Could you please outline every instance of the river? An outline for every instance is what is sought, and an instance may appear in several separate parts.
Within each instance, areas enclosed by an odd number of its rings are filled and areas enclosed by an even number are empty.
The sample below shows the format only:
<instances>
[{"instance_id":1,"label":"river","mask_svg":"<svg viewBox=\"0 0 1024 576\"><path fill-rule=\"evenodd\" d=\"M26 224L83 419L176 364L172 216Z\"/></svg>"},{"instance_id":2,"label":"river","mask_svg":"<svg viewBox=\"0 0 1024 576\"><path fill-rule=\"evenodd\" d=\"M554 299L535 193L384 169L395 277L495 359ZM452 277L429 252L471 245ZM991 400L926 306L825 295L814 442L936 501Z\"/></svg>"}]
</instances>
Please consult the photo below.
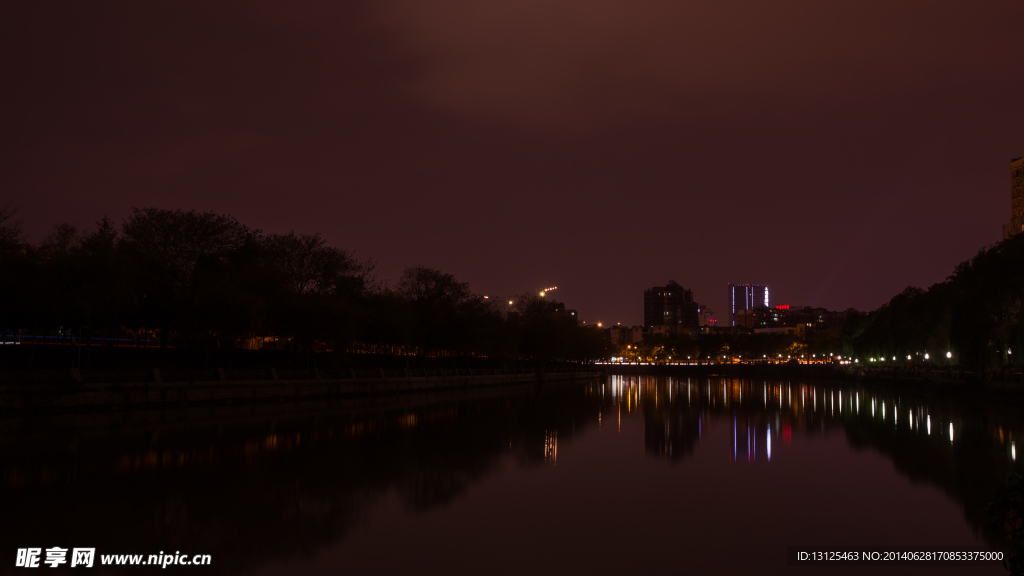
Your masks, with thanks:
<instances>
[{"instance_id":1,"label":"river","mask_svg":"<svg viewBox=\"0 0 1024 576\"><path fill-rule=\"evenodd\" d=\"M999 550L1003 536L987 524L985 508L1008 473L1021 470L1016 455L1024 424L1010 411L957 397L911 394L888 388L708 377L611 376L597 381L513 386L483 390L296 403L17 416L0 420L5 509L3 535L12 559L2 571L21 573L12 560L17 547L96 547L99 573L132 572L126 566L101 566L100 555L210 555L204 574L611 574L634 573L742 574L892 573L897 574L1006 574L1001 566L941 567L794 567L786 565L787 546L963 546Z\"/></svg>"}]
</instances>

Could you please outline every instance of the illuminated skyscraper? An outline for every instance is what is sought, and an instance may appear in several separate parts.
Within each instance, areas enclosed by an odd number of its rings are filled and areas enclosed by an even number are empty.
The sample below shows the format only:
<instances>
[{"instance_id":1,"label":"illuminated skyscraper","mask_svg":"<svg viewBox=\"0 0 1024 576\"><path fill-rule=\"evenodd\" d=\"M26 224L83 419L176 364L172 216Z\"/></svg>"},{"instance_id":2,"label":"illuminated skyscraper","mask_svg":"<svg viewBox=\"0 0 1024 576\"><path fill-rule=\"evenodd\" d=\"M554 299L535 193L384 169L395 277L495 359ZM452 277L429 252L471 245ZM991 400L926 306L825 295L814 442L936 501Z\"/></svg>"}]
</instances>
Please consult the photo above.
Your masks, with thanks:
<instances>
[{"instance_id":1,"label":"illuminated skyscraper","mask_svg":"<svg viewBox=\"0 0 1024 576\"><path fill-rule=\"evenodd\" d=\"M769 287L766 285L742 284L729 284L728 285L729 326L736 326L735 317L737 311L748 310L758 307L769 307Z\"/></svg>"}]
</instances>

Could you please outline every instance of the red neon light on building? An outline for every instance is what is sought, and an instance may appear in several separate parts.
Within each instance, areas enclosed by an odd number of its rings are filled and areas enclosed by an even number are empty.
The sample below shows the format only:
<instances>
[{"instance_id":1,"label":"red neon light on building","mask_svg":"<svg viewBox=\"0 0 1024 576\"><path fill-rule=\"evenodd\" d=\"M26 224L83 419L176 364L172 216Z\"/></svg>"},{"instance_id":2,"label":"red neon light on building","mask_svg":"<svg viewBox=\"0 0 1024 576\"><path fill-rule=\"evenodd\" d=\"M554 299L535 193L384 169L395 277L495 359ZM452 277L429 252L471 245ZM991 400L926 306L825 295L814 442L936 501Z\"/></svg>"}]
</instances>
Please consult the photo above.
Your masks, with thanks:
<instances>
[{"instance_id":1,"label":"red neon light on building","mask_svg":"<svg viewBox=\"0 0 1024 576\"><path fill-rule=\"evenodd\" d=\"M781 310L788 310L790 307L790 305L778 305L777 304L776 309Z\"/></svg>"}]
</instances>

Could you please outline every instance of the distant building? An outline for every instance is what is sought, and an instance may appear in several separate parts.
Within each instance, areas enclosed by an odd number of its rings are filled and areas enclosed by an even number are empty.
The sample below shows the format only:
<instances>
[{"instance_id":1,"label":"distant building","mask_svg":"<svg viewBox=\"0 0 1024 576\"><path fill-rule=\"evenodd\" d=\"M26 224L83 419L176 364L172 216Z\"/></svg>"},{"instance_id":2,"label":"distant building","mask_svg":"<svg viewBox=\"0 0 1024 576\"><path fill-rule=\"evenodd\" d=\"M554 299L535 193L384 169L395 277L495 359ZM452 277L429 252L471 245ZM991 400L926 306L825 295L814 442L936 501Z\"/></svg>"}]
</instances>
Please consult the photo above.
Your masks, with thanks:
<instances>
[{"instance_id":1,"label":"distant building","mask_svg":"<svg viewBox=\"0 0 1024 576\"><path fill-rule=\"evenodd\" d=\"M664 337L668 336L673 334L673 325L654 325L656 326L647 327L646 326L644 330L645 336Z\"/></svg>"},{"instance_id":2,"label":"distant building","mask_svg":"<svg viewBox=\"0 0 1024 576\"><path fill-rule=\"evenodd\" d=\"M556 303L553 308L553 311L557 317L561 317L571 321L577 325L580 324L579 316L576 310L572 309L566 309L563 303Z\"/></svg>"},{"instance_id":3,"label":"distant building","mask_svg":"<svg viewBox=\"0 0 1024 576\"><path fill-rule=\"evenodd\" d=\"M804 325L797 325L795 326L786 326L766 328L755 328L752 333L759 334L783 334L799 336L803 336L807 329Z\"/></svg>"},{"instance_id":4,"label":"distant building","mask_svg":"<svg viewBox=\"0 0 1024 576\"><path fill-rule=\"evenodd\" d=\"M1002 226L1002 236L1004 240L1021 233L1024 232L1024 157L1020 157L1010 160L1010 189L1011 211L1011 220Z\"/></svg>"},{"instance_id":5,"label":"distant building","mask_svg":"<svg viewBox=\"0 0 1024 576\"><path fill-rule=\"evenodd\" d=\"M742 284L733 284L729 283L728 288L729 322L731 326L736 326L736 313L746 310L750 310L756 307L770 307L768 285Z\"/></svg>"},{"instance_id":6,"label":"distant building","mask_svg":"<svg viewBox=\"0 0 1024 576\"><path fill-rule=\"evenodd\" d=\"M632 342L631 335L631 329L628 327L619 325L615 325L607 329L613 346L618 346L631 343Z\"/></svg>"},{"instance_id":7,"label":"distant building","mask_svg":"<svg viewBox=\"0 0 1024 576\"><path fill-rule=\"evenodd\" d=\"M780 305L775 307L769 307L761 306L745 310L738 311L735 317L735 325L752 330L756 333L771 333L775 331L790 333L795 333L791 330L780 330L784 328L800 328L797 333L801 334L805 331L814 331L831 330L836 332L841 331L847 317L848 311L830 311L823 308L815 308L808 306L798 306Z\"/></svg>"},{"instance_id":8,"label":"distant building","mask_svg":"<svg viewBox=\"0 0 1024 576\"><path fill-rule=\"evenodd\" d=\"M750 331L740 326L716 326L704 326L699 329L699 334L726 334L735 336L741 333L746 333Z\"/></svg>"},{"instance_id":9,"label":"distant building","mask_svg":"<svg viewBox=\"0 0 1024 576\"><path fill-rule=\"evenodd\" d=\"M702 305L699 307L698 326L701 327L715 326L717 322L716 314Z\"/></svg>"},{"instance_id":10,"label":"distant building","mask_svg":"<svg viewBox=\"0 0 1024 576\"><path fill-rule=\"evenodd\" d=\"M693 291L684 288L674 281L670 281L666 286L652 288L644 291L644 327L649 328L662 325L696 330L699 322L699 306L693 299Z\"/></svg>"}]
</instances>

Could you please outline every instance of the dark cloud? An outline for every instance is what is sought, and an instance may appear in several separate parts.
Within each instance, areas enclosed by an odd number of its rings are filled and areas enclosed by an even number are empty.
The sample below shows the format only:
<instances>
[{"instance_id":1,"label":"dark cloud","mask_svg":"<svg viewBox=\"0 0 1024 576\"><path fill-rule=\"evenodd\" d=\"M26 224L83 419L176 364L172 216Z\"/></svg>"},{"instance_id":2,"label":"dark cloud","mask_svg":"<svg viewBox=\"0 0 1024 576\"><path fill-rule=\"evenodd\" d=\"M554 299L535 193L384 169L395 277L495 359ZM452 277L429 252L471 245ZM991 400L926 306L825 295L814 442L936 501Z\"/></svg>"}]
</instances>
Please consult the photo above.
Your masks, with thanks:
<instances>
[{"instance_id":1,"label":"dark cloud","mask_svg":"<svg viewBox=\"0 0 1024 576\"><path fill-rule=\"evenodd\" d=\"M686 2L389 0L380 2L93 2L9 3L0 8L0 65L4 71L0 189L19 205L36 239L59 220L86 224L105 213L120 218L133 206L193 207L229 212L265 230L321 230L331 241L378 260L385 275L396 278L402 266L422 263L452 271L485 292L498 294L557 284L563 297L592 320L640 322L640 290L672 278L695 288L697 297L724 312L726 282L768 282L782 301L873 308L906 285L935 283L981 245L995 241L1009 213L1006 161L1024 153L1022 2Z\"/></svg>"}]
</instances>

